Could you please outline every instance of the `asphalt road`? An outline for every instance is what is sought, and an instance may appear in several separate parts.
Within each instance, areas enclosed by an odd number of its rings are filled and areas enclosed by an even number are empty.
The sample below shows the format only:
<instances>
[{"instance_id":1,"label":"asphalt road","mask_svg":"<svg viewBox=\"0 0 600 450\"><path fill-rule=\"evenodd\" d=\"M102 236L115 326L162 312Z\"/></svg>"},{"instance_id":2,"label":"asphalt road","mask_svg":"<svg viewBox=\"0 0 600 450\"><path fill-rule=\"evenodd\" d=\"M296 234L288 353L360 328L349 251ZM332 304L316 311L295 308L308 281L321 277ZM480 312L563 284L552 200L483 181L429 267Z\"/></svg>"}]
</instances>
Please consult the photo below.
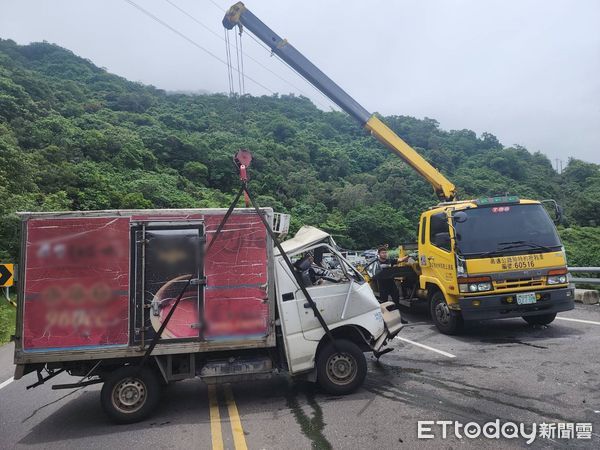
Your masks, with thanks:
<instances>
[{"instance_id":1,"label":"asphalt road","mask_svg":"<svg viewBox=\"0 0 600 450\"><path fill-rule=\"evenodd\" d=\"M330 397L308 383L293 383L282 375L269 380L209 388L197 379L181 382L166 388L160 409L152 418L134 425L115 426L106 419L100 407L98 386L91 386L72 391L52 391L49 385L26 391L25 386L36 381L33 373L18 381L9 382L12 372L12 346L0 347L0 447L81 448L168 448L225 449L394 448L574 448L600 448L600 306L577 306L575 310L564 313L549 327L531 327L520 319L486 322L470 327L464 336L450 337L439 334L422 312L414 311L404 314L409 321L428 323L403 330L393 344L395 351L383 356L379 362L369 357L369 371L364 387L347 397ZM537 425L537 436L530 446L523 437L507 439L467 438L460 429L461 439L454 435L455 422L483 424L497 420L500 426L507 422L524 423L527 434ZM558 423L592 423L591 439L577 439L574 425L573 439L558 438ZM442 439L442 425L428 425L435 439L418 439L418 420L425 421L454 421L448 427L448 438ZM540 437L541 423L556 424L547 426L555 438ZM59 376L56 382L73 379Z\"/></svg>"}]
</instances>

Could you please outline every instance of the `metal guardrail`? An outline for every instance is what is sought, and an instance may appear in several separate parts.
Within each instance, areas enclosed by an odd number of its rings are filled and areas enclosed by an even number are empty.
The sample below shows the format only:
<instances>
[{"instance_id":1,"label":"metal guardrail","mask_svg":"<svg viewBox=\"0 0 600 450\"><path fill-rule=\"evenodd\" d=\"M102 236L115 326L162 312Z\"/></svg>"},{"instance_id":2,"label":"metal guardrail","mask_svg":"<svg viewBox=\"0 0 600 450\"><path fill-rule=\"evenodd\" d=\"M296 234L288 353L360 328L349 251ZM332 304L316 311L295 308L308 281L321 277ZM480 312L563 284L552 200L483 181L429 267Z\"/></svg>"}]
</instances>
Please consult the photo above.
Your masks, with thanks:
<instances>
[{"instance_id":1,"label":"metal guardrail","mask_svg":"<svg viewBox=\"0 0 600 450\"><path fill-rule=\"evenodd\" d=\"M585 274L600 273L600 267L568 267L569 274L571 275L570 282L574 284L595 284L600 285L600 278L581 278L572 276L573 273L581 274Z\"/></svg>"}]
</instances>

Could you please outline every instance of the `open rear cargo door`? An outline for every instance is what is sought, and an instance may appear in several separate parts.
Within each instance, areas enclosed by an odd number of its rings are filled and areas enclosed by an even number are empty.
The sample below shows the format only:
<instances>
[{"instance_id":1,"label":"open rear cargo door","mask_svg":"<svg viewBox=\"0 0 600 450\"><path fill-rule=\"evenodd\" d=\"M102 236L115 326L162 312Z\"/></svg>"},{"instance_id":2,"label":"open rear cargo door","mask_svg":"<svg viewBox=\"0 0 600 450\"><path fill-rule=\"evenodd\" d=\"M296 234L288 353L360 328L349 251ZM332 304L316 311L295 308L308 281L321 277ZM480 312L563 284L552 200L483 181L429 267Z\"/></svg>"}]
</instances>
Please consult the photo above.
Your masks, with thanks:
<instances>
[{"instance_id":1,"label":"open rear cargo door","mask_svg":"<svg viewBox=\"0 0 600 450\"><path fill-rule=\"evenodd\" d=\"M191 279L204 280L203 252L204 244L204 226L202 221L173 221L165 222L141 221L132 223L132 247L135 288L133 297L132 344L143 345L153 338L182 290L185 289L182 299L162 334L161 340L186 339L197 339L202 337L204 329L203 310L203 301L204 287L202 282L191 285L187 281Z\"/></svg>"}]
</instances>

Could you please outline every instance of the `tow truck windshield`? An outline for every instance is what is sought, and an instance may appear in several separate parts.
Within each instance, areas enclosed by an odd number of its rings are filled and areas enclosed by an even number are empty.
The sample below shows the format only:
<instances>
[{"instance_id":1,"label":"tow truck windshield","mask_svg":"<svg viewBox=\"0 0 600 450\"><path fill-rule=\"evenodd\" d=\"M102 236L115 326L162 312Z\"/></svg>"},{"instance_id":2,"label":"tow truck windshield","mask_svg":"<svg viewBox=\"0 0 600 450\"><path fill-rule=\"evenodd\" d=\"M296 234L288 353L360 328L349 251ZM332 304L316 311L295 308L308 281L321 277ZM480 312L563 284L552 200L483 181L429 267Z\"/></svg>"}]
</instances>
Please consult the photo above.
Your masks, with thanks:
<instances>
[{"instance_id":1,"label":"tow truck windshield","mask_svg":"<svg viewBox=\"0 0 600 450\"><path fill-rule=\"evenodd\" d=\"M456 232L456 243L462 256L480 257L512 254L538 253L559 250L562 246L555 227L546 210L539 204L512 204L506 205L474 208L465 210L466 220L454 221L454 225Z\"/></svg>"}]
</instances>

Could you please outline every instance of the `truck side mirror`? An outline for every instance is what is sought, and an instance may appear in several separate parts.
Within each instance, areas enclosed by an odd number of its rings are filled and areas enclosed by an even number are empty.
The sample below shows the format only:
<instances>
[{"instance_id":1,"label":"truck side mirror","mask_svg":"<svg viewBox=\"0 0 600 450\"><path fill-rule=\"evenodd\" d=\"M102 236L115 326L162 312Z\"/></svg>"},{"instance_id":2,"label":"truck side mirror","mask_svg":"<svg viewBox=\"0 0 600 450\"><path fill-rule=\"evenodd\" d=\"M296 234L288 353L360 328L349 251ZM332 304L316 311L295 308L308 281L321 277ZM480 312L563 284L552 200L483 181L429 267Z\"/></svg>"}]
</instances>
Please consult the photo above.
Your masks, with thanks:
<instances>
[{"instance_id":1,"label":"truck side mirror","mask_svg":"<svg viewBox=\"0 0 600 450\"><path fill-rule=\"evenodd\" d=\"M557 203L556 204L556 213L555 224L558 225L562 223L563 215L563 210L562 206Z\"/></svg>"},{"instance_id":2,"label":"truck side mirror","mask_svg":"<svg viewBox=\"0 0 600 450\"><path fill-rule=\"evenodd\" d=\"M562 223L563 215L563 209L555 200L551 199L547 200L542 200L541 203L544 204L550 204L554 211L554 216L552 219L555 224L558 225Z\"/></svg>"},{"instance_id":3,"label":"truck side mirror","mask_svg":"<svg viewBox=\"0 0 600 450\"><path fill-rule=\"evenodd\" d=\"M468 217L466 213L463 211L456 211L452 216L452 217L456 223L462 223L466 222Z\"/></svg>"}]
</instances>

